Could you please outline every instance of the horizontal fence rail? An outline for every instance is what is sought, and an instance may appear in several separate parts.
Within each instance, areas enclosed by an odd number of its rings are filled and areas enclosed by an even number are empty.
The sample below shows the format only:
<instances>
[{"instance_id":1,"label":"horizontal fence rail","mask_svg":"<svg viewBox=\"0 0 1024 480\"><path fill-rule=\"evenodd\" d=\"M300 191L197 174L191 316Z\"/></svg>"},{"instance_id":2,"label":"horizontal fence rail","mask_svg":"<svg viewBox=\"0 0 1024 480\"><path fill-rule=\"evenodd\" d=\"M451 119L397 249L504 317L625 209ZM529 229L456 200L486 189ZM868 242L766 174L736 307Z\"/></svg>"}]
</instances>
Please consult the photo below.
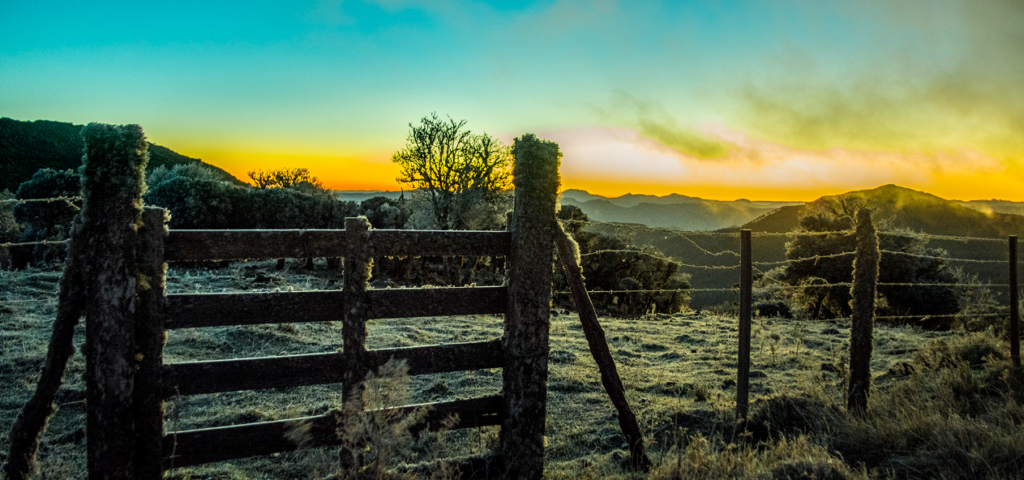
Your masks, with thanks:
<instances>
[{"instance_id":1,"label":"horizontal fence rail","mask_svg":"<svg viewBox=\"0 0 1024 480\"><path fill-rule=\"evenodd\" d=\"M167 295L165 329L169 329L277 323L294 323L341 320L345 305L345 293L341 291L314 291L304 292L193 294L179 294ZM507 308L507 287L486 287L411 288L368 290L365 295L369 304L368 319L402 318L451 315L504 314Z\"/></svg>"},{"instance_id":2,"label":"horizontal fence rail","mask_svg":"<svg viewBox=\"0 0 1024 480\"><path fill-rule=\"evenodd\" d=\"M165 244L165 259L171 261L192 261L278 258L344 257L347 246L345 230L309 230L170 230ZM506 256L509 250L510 238L508 231L439 231L385 230L370 230L371 251L373 256Z\"/></svg>"},{"instance_id":3,"label":"horizontal fence rail","mask_svg":"<svg viewBox=\"0 0 1024 480\"><path fill-rule=\"evenodd\" d=\"M163 438L165 468L175 468L228 460L297 450L300 446L293 438L293 433L306 427L312 432L317 432L301 447L311 447L337 445L341 442L336 436L328 434L338 428L335 415L329 413L324 415L286 420L174 432L168 434ZM499 425L504 421L503 402L500 395L486 397L407 406L388 409L403 412L411 412L418 408L428 408L425 424L419 427L431 430L472 428ZM458 420L452 424L449 420L454 414Z\"/></svg>"},{"instance_id":4,"label":"horizontal fence rail","mask_svg":"<svg viewBox=\"0 0 1024 480\"><path fill-rule=\"evenodd\" d=\"M343 352L326 354L312 354L168 364L163 369L163 397L168 398L178 395L188 395L271 388L281 388L336 383L342 382L346 366ZM492 341L370 350L365 353L369 369L376 369L392 359L405 361L409 368L409 375L421 375L504 367L500 339Z\"/></svg>"}]
</instances>

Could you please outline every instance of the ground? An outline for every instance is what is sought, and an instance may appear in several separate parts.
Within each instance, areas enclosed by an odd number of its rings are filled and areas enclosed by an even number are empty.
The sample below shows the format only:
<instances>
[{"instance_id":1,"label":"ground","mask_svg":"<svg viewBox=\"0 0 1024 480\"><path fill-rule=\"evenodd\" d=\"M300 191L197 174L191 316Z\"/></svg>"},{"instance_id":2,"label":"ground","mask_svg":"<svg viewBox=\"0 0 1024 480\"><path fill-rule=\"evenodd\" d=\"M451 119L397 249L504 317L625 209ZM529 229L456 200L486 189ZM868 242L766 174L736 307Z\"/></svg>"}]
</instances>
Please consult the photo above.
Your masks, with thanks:
<instances>
[{"instance_id":1,"label":"ground","mask_svg":"<svg viewBox=\"0 0 1024 480\"><path fill-rule=\"evenodd\" d=\"M756 318L752 329L751 388L751 433L737 434L735 428L736 315L683 313L629 319L601 318L616 363L655 465L651 478L794 478L917 477L962 474L954 453L975 454L980 474L998 479L1020 467L1024 450L1019 393L1005 360L1004 345L993 333L928 332L906 326L877 326L872 367L876 388L867 416L847 415L842 401L849 323ZM636 476L625 469L624 440L575 313L559 310L552 316L546 471L548 478ZM8 452L7 431L35 387L55 313L59 270L32 270L20 272L0 271L0 432L0 452ZM341 322L170 330L164 362L251 357L334 351L341 349ZM340 404L340 384L171 398L167 403L166 430L171 431L320 414ZM172 267L169 274L168 293L328 289L340 286L338 273L319 263L313 272L291 266L276 272L273 262L252 262L216 269ZM76 352L57 400L58 408L43 437L39 458L43 478L84 478L84 359ZM378 348L489 340L502 335L502 317L489 315L371 321L368 348ZM183 479L322 478L336 466L337 450L327 448L171 470L170 477ZM500 393L501 371L494 369L407 378L409 401L419 403ZM486 452L496 447L497 426L479 429L422 435L392 454L407 462ZM945 351L977 351L974 363L937 361ZM991 439L929 439L937 431L968 436L984 431ZM864 453L868 449L901 448L885 455ZM940 470L916 466L936 457ZM935 409L914 420L911 408ZM80 347L85 338L80 324L74 344Z\"/></svg>"}]
</instances>

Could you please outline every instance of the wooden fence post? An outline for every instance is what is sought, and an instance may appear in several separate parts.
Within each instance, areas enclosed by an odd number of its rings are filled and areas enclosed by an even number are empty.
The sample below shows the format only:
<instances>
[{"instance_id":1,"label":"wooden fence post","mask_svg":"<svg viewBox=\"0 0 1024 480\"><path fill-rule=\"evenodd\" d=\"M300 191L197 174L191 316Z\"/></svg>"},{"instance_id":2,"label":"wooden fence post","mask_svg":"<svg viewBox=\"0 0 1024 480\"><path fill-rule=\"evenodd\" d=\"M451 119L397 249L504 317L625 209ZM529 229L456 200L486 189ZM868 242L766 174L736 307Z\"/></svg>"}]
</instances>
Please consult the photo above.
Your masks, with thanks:
<instances>
[{"instance_id":1,"label":"wooden fence post","mask_svg":"<svg viewBox=\"0 0 1024 480\"><path fill-rule=\"evenodd\" d=\"M864 208L857 212L856 243L856 255L853 274L853 284L851 288L852 304L852 317L850 337L850 379L848 387L848 411L862 411L866 408L871 379L870 363L873 346L873 325L875 313L875 300L880 256L877 233L872 223L870 212Z\"/></svg>"},{"instance_id":2,"label":"wooden fence post","mask_svg":"<svg viewBox=\"0 0 1024 480\"><path fill-rule=\"evenodd\" d=\"M512 151L515 161L513 173L515 190L514 211L510 224L511 242L508 260L508 306L502 339L505 362L503 373L503 395L506 418L500 433L501 448L509 478L539 479L543 476L547 388L551 289L553 270L553 251L556 228L555 208L560 181L558 171L561 154L556 143L541 140L531 133L515 140Z\"/></svg>"},{"instance_id":3,"label":"wooden fence post","mask_svg":"<svg viewBox=\"0 0 1024 480\"><path fill-rule=\"evenodd\" d=\"M1020 349L1019 312L1018 269L1017 254L1017 236L1009 236L1009 256L1010 306L1009 335L1012 364L1017 368L1021 368Z\"/></svg>"},{"instance_id":4,"label":"wooden fence post","mask_svg":"<svg viewBox=\"0 0 1024 480\"><path fill-rule=\"evenodd\" d=\"M740 280L740 302L738 336L738 360L736 410L738 420L744 423L747 419L749 395L750 347L751 320L752 314L752 289L751 230L745 229L740 231L741 245Z\"/></svg>"},{"instance_id":5,"label":"wooden fence post","mask_svg":"<svg viewBox=\"0 0 1024 480\"><path fill-rule=\"evenodd\" d=\"M136 363L134 340L137 284L136 258L137 230L141 223L141 196L144 185L144 170L148 160L147 143L141 127L137 125L116 126L92 123L82 129L86 153L81 177L83 197L81 233L87 243L84 276L87 282L86 327L86 401L87 461L90 479L133 479L135 450L133 392Z\"/></svg>"},{"instance_id":6,"label":"wooden fence post","mask_svg":"<svg viewBox=\"0 0 1024 480\"><path fill-rule=\"evenodd\" d=\"M369 235L370 224L366 217L345 218L347 248L343 267L345 299L343 317L343 353L345 357L342 391L343 411L347 413L358 413L363 411L362 385L368 371L365 342L367 337L366 326L368 307L366 296L373 261L370 250ZM343 444L339 453L342 467L346 469L354 466L357 459L351 456L355 446Z\"/></svg>"},{"instance_id":7,"label":"wooden fence post","mask_svg":"<svg viewBox=\"0 0 1024 480\"><path fill-rule=\"evenodd\" d=\"M579 254L579 248L568 232L562 230L556 237L556 246L566 279L572 294L589 348L601 374L602 383L618 413L618 421L630 452L630 463L633 468L647 472L652 464L646 454L641 431L634 414L628 403L621 380L618 374L616 365L610 353L604 331L599 322L597 314L585 286Z\"/></svg>"},{"instance_id":8,"label":"wooden fence post","mask_svg":"<svg viewBox=\"0 0 1024 480\"><path fill-rule=\"evenodd\" d=\"M143 213L143 227L139 230L138 261L140 279L144 279L144 284L140 285L139 301L135 324L135 339L138 363L138 370L136 374L134 395L135 423L135 478L142 480L155 480L163 477L163 428L164 414L162 389L163 385L162 378L165 312L165 291L166 264L164 260L164 243L167 233L168 212L162 208L146 207Z\"/></svg>"}]
</instances>

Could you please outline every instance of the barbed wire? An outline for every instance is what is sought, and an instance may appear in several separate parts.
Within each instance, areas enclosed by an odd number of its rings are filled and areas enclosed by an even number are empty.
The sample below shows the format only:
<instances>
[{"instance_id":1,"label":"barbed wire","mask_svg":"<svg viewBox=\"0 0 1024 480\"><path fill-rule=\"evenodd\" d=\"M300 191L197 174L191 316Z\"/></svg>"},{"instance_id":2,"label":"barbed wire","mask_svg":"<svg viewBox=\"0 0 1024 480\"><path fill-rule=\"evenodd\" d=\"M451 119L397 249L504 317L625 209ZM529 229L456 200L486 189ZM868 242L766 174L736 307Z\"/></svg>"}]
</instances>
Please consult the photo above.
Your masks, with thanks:
<instances>
[{"instance_id":1,"label":"barbed wire","mask_svg":"<svg viewBox=\"0 0 1024 480\"><path fill-rule=\"evenodd\" d=\"M810 257L804 257L795 259L772 262L751 262L752 265L763 266L782 265L790 263L796 263L812 261L817 261L823 259L839 258L853 255L857 255L855 251L848 252L844 252L833 254L827 254L817 255Z\"/></svg>"},{"instance_id":2,"label":"barbed wire","mask_svg":"<svg viewBox=\"0 0 1024 480\"><path fill-rule=\"evenodd\" d=\"M946 240L966 242L969 241L996 242L1005 243L1009 240L1005 238L959 236L938 235L914 232L878 232L877 234L881 236L887 236L908 237L924 239Z\"/></svg>"},{"instance_id":3,"label":"barbed wire","mask_svg":"<svg viewBox=\"0 0 1024 480\"><path fill-rule=\"evenodd\" d=\"M927 318L931 319L940 318L970 318L993 317L1004 317L1008 315L1008 313L957 313L955 314L931 314L909 315L893 315L875 316L874 320L886 320L909 319L922 319Z\"/></svg>"},{"instance_id":4,"label":"barbed wire","mask_svg":"<svg viewBox=\"0 0 1024 480\"><path fill-rule=\"evenodd\" d=\"M71 240L68 239L64 240L45 240L29 242L16 242L0 243L0 248L4 248L21 246L40 245L56 245L67 244Z\"/></svg>"},{"instance_id":5,"label":"barbed wire","mask_svg":"<svg viewBox=\"0 0 1024 480\"><path fill-rule=\"evenodd\" d=\"M644 225L615 222L606 222L590 221L589 224L596 227L607 226L620 229L631 230L641 230L649 232L663 232L683 236L729 237L739 237L742 233L739 231L730 232L716 231L695 231L681 230L664 227L649 227ZM847 235L855 233L855 230L839 230L841 231L817 232L800 231L782 232L752 232L751 237L791 237L841 235Z\"/></svg>"},{"instance_id":6,"label":"barbed wire","mask_svg":"<svg viewBox=\"0 0 1024 480\"><path fill-rule=\"evenodd\" d=\"M733 265L716 266L714 265L698 265L682 263L671 257L667 257L662 255L654 254L640 250L618 249L605 249L581 254L580 256L584 257L607 253L622 253L635 254L656 259L675 263L681 266L693 268L710 269L710 270L719 269L734 269L739 268L739 264Z\"/></svg>"},{"instance_id":7,"label":"barbed wire","mask_svg":"<svg viewBox=\"0 0 1024 480\"><path fill-rule=\"evenodd\" d=\"M648 227L643 225L614 222L607 222L589 221L591 226L606 226L629 230L642 230L652 232L664 232L684 236L735 237L740 236L740 232L704 231L686 231L663 227ZM960 241L965 242L969 241L992 242L1007 242L1006 238L941 235L917 232L879 231L878 235L927 239ZM839 231L817 232L800 231L780 232L751 232L752 237L804 237L854 234L856 230L841 230Z\"/></svg>"},{"instance_id":8,"label":"barbed wire","mask_svg":"<svg viewBox=\"0 0 1024 480\"><path fill-rule=\"evenodd\" d=\"M908 256L912 257L939 260L951 262L976 263L1008 263L1008 260L993 260L975 259L955 258L911 253L905 252L886 250L881 250L880 248L879 252L888 254Z\"/></svg>"},{"instance_id":9,"label":"barbed wire","mask_svg":"<svg viewBox=\"0 0 1024 480\"><path fill-rule=\"evenodd\" d=\"M38 202L41 203L64 202L68 203L76 201L81 201L83 197L79 196L72 196L70 197L65 196L61 197L56 197L36 199L6 199L0 200L0 204L9 203L23 204L28 203L34 203Z\"/></svg>"},{"instance_id":10,"label":"barbed wire","mask_svg":"<svg viewBox=\"0 0 1024 480\"><path fill-rule=\"evenodd\" d=\"M751 237L809 237L835 235L851 235L855 233L855 230L842 230L838 231L814 232L801 231L781 232L752 232Z\"/></svg>"}]
</instances>

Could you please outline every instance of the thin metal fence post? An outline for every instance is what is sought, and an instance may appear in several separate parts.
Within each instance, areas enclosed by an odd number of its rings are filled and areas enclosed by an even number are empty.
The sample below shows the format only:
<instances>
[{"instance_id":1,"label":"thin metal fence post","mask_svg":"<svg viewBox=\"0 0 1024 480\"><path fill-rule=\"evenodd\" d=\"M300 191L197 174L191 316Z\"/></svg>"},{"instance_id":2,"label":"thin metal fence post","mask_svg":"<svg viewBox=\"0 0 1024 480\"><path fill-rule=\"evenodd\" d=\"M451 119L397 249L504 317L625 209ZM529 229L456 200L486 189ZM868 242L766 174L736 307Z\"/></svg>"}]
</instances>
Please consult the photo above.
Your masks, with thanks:
<instances>
[{"instance_id":1,"label":"thin metal fence post","mask_svg":"<svg viewBox=\"0 0 1024 480\"><path fill-rule=\"evenodd\" d=\"M750 358L750 338L752 307L752 289L751 230L745 229L741 231L740 296L740 302L738 336L738 360L736 410L738 419L742 422L746 422L748 410Z\"/></svg>"},{"instance_id":2,"label":"thin metal fence post","mask_svg":"<svg viewBox=\"0 0 1024 480\"><path fill-rule=\"evenodd\" d=\"M1020 351L1019 310L1019 302L1017 252L1017 236L1009 236L1009 241L1010 305L1009 334L1011 357L1014 367L1021 368Z\"/></svg>"}]
</instances>

